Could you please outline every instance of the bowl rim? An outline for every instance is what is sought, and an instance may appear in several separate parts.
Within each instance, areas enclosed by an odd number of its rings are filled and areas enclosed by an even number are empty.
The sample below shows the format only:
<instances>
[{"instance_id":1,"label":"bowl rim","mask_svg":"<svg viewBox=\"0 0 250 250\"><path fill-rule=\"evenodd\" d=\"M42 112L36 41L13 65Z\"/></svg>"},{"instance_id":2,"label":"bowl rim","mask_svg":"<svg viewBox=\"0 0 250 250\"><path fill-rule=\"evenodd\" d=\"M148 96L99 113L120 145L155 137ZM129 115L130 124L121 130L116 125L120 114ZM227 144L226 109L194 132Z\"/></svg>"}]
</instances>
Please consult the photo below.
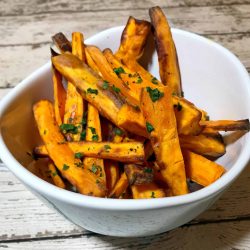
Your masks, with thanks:
<instances>
[{"instance_id":1,"label":"bowl rim","mask_svg":"<svg viewBox=\"0 0 250 250\"><path fill-rule=\"evenodd\" d=\"M51 197L53 199L78 206L86 207L103 210L145 210L170 207L182 205L189 203L193 203L216 195L224 190L243 170L246 166L250 158L250 137L249 133L245 134L245 145L239 157L230 170L214 183L195 192L179 196L151 199L142 199L138 200L128 199L118 199L91 197L59 188L41 179L33 174L20 164L9 151L3 139L0 126L0 158L12 172L20 180L40 194ZM197 34L186 31L180 29L172 28L173 34L178 34L204 42L216 48L222 53L228 57L237 68L241 76L244 83L244 87L250 98L250 79L247 71L238 58L231 52L219 44ZM46 64L39 68L26 78L8 93L0 102L0 120L8 107L16 97L35 81L38 76L46 73L52 65L49 61ZM111 32L121 32L125 26L117 26L100 32L86 40L86 43L91 43L92 40L97 39L98 36L107 35Z\"/></svg>"}]
</instances>

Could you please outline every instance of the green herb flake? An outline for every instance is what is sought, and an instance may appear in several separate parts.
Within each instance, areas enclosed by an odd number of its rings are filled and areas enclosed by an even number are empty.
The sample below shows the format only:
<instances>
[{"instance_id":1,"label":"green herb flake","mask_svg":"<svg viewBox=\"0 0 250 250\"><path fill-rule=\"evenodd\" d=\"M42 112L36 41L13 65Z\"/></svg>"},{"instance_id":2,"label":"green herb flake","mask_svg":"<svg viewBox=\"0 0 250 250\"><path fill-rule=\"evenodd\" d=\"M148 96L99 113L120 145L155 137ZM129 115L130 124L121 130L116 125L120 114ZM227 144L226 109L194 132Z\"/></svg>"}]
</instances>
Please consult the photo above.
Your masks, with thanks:
<instances>
[{"instance_id":1,"label":"green herb flake","mask_svg":"<svg viewBox=\"0 0 250 250\"><path fill-rule=\"evenodd\" d=\"M144 172L147 173L152 173L154 171L150 168L144 168Z\"/></svg>"},{"instance_id":2,"label":"green herb flake","mask_svg":"<svg viewBox=\"0 0 250 250\"><path fill-rule=\"evenodd\" d=\"M122 136L123 135L123 131L121 129L117 128L115 128L114 131L115 135Z\"/></svg>"},{"instance_id":3,"label":"green herb flake","mask_svg":"<svg viewBox=\"0 0 250 250\"><path fill-rule=\"evenodd\" d=\"M155 196L155 192L152 192L151 194L151 198L157 198Z\"/></svg>"},{"instance_id":4,"label":"green herb flake","mask_svg":"<svg viewBox=\"0 0 250 250\"><path fill-rule=\"evenodd\" d=\"M52 175L54 177L58 175L58 173L57 172L53 172Z\"/></svg>"},{"instance_id":5,"label":"green herb flake","mask_svg":"<svg viewBox=\"0 0 250 250\"><path fill-rule=\"evenodd\" d=\"M158 81L156 77L153 77L151 80L152 83L156 85L158 84Z\"/></svg>"},{"instance_id":6,"label":"green herb flake","mask_svg":"<svg viewBox=\"0 0 250 250\"><path fill-rule=\"evenodd\" d=\"M79 162L75 162L74 165L76 165L78 167L82 167L83 165L83 164L80 160Z\"/></svg>"},{"instance_id":7,"label":"green herb flake","mask_svg":"<svg viewBox=\"0 0 250 250\"><path fill-rule=\"evenodd\" d=\"M181 97L184 97L184 91L181 91Z\"/></svg>"},{"instance_id":8,"label":"green herb flake","mask_svg":"<svg viewBox=\"0 0 250 250\"><path fill-rule=\"evenodd\" d=\"M123 73L124 75L125 73L125 72L123 68L121 67L117 68L114 68L113 70L116 74L118 76Z\"/></svg>"},{"instance_id":9,"label":"green herb flake","mask_svg":"<svg viewBox=\"0 0 250 250\"><path fill-rule=\"evenodd\" d=\"M110 145L104 145L104 148L106 152L109 152L110 148L111 149Z\"/></svg>"},{"instance_id":10,"label":"green herb flake","mask_svg":"<svg viewBox=\"0 0 250 250\"><path fill-rule=\"evenodd\" d=\"M46 135L47 131L48 130L44 130L43 134Z\"/></svg>"},{"instance_id":11,"label":"green herb flake","mask_svg":"<svg viewBox=\"0 0 250 250\"><path fill-rule=\"evenodd\" d=\"M109 82L104 80L103 83L102 87L105 91L106 90L109 88Z\"/></svg>"},{"instance_id":12,"label":"green herb flake","mask_svg":"<svg viewBox=\"0 0 250 250\"><path fill-rule=\"evenodd\" d=\"M63 166L63 170L65 171L69 169L69 166L65 164Z\"/></svg>"},{"instance_id":13,"label":"green herb flake","mask_svg":"<svg viewBox=\"0 0 250 250\"><path fill-rule=\"evenodd\" d=\"M96 183L97 184L101 183L100 182L97 178Z\"/></svg>"},{"instance_id":14,"label":"green herb flake","mask_svg":"<svg viewBox=\"0 0 250 250\"><path fill-rule=\"evenodd\" d=\"M174 104L174 108L175 108L179 111L183 110L182 109L182 105L178 102L177 104Z\"/></svg>"},{"instance_id":15,"label":"green herb flake","mask_svg":"<svg viewBox=\"0 0 250 250\"><path fill-rule=\"evenodd\" d=\"M149 87L145 88L147 89L147 93L148 92L150 97L153 102L157 101L158 100L165 95L164 94L164 93L159 91L157 88L153 89Z\"/></svg>"},{"instance_id":16,"label":"green herb flake","mask_svg":"<svg viewBox=\"0 0 250 250\"><path fill-rule=\"evenodd\" d=\"M98 90L96 89L88 88L87 91L87 93L98 95Z\"/></svg>"},{"instance_id":17,"label":"green herb flake","mask_svg":"<svg viewBox=\"0 0 250 250\"><path fill-rule=\"evenodd\" d=\"M74 157L75 155L75 158L80 159L83 157L83 153L79 152L75 153Z\"/></svg>"},{"instance_id":18,"label":"green herb flake","mask_svg":"<svg viewBox=\"0 0 250 250\"><path fill-rule=\"evenodd\" d=\"M120 93L120 89L116 87L113 85L112 88L113 91L117 93Z\"/></svg>"},{"instance_id":19,"label":"green herb flake","mask_svg":"<svg viewBox=\"0 0 250 250\"><path fill-rule=\"evenodd\" d=\"M154 130L154 127L148 122L146 122L146 128L149 134L150 133Z\"/></svg>"},{"instance_id":20,"label":"green herb flake","mask_svg":"<svg viewBox=\"0 0 250 250\"><path fill-rule=\"evenodd\" d=\"M61 124L60 127L60 129L64 134L69 133L76 134L78 131L77 127L73 124Z\"/></svg>"},{"instance_id":21,"label":"green herb flake","mask_svg":"<svg viewBox=\"0 0 250 250\"><path fill-rule=\"evenodd\" d=\"M138 84L142 83L142 81L143 81L141 77L139 76L136 82Z\"/></svg>"},{"instance_id":22,"label":"green herb flake","mask_svg":"<svg viewBox=\"0 0 250 250\"><path fill-rule=\"evenodd\" d=\"M92 136L92 141L98 141L99 137L96 133L95 135Z\"/></svg>"},{"instance_id":23,"label":"green herb flake","mask_svg":"<svg viewBox=\"0 0 250 250\"><path fill-rule=\"evenodd\" d=\"M206 115L205 118L206 121L209 121L210 119L209 115Z\"/></svg>"},{"instance_id":24,"label":"green herb flake","mask_svg":"<svg viewBox=\"0 0 250 250\"><path fill-rule=\"evenodd\" d=\"M96 134L96 129L93 127L87 127L91 130L92 134Z\"/></svg>"},{"instance_id":25,"label":"green herb flake","mask_svg":"<svg viewBox=\"0 0 250 250\"><path fill-rule=\"evenodd\" d=\"M80 139L81 141L86 140L86 130L83 130L80 135Z\"/></svg>"},{"instance_id":26,"label":"green herb flake","mask_svg":"<svg viewBox=\"0 0 250 250\"><path fill-rule=\"evenodd\" d=\"M94 165L94 163L91 168L91 170L94 174L95 173L98 171L99 166L98 165Z\"/></svg>"}]
</instances>

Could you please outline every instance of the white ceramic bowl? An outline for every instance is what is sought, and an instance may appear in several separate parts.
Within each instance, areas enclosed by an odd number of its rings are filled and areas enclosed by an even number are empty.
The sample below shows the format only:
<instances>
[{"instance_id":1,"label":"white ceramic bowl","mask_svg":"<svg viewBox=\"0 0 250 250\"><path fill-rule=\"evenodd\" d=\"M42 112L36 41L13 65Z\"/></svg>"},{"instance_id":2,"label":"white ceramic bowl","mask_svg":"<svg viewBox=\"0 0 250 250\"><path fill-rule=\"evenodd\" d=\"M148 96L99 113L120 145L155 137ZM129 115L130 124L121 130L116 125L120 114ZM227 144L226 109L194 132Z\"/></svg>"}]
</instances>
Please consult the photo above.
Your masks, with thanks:
<instances>
[{"instance_id":1,"label":"white ceramic bowl","mask_svg":"<svg viewBox=\"0 0 250 250\"><path fill-rule=\"evenodd\" d=\"M0 143L0 157L7 166L25 186L46 203L51 205L71 221L76 224L91 231L107 235L128 237L129 236L144 236L156 234L175 228L190 221L210 206L234 180L241 172L248 162L250 154L250 146L249 133L228 147L226 154L217 161L227 168L228 172L217 181L211 185L198 191L183 196L145 200L120 200L90 197L60 189L40 179L24 168L30 163L31 159L26 153L31 151L34 146L41 142L34 121L32 110L32 105L37 101L44 98L52 99L52 88L50 68L49 62L23 81L2 100L0 106L0 122L1 126ZM248 73L238 59L231 53L221 46L209 40L194 34L173 28L173 34L178 53L185 97L193 102L199 107L206 109L212 119L241 119L250 117L250 83ZM103 49L108 47L115 51L118 47L123 27L116 27L100 33L87 40L86 43L96 45ZM158 65L156 53L154 53L151 66L149 68L154 75L158 76Z\"/></svg>"}]
</instances>

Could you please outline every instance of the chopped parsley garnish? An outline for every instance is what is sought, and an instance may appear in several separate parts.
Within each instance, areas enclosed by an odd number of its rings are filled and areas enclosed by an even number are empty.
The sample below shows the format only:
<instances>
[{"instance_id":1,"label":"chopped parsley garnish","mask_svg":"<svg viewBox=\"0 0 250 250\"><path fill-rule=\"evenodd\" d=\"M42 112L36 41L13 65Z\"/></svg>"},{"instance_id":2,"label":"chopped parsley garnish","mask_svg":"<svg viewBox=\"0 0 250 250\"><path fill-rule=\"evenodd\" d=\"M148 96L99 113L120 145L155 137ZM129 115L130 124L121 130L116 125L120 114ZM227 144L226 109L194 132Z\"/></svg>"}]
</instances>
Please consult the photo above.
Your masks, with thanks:
<instances>
[{"instance_id":1,"label":"chopped parsley garnish","mask_svg":"<svg viewBox=\"0 0 250 250\"><path fill-rule=\"evenodd\" d=\"M91 168L91 170L94 174L95 173L98 171L99 166L93 164Z\"/></svg>"},{"instance_id":2,"label":"chopped parsley garnish","mask_svg":"<svg viewBox=\"0 0 250 250\"><path fill-rule=\"evenodd\" d=\"M45 135L47 132L47 130L44 130L43 134Z\"/></svg>"},{"instance_id":3,"label":"chopped parsley garnish","mask_svg":"<svg viewBox=\"0 0 250 250\"><path fill-rule=\"evenodd\" d=\"M152 173L154 171L150 168L144 168L144 172L147 173Z\"/></svg>"},{"instance_id":4,"label":"chopped parsley garnish","mask_svg":"<svg viewBox=\"0 0 250 250\"><path fill-rule=\"evenodd\" d=\"M86 130L83 130L80 135L80 140L82 141L86 139Z\"/></svg>"},{"instance_id":5,"label":"chopped parsley garnish","mask_svg":"<svg viewBox=\"0 0 250 250\"><path fill-rule=\"evenodd\" d=\"M96 182L97 184L101 182L97 179Z\"/></svg>"},{"instance_id":6,"label":"chopped parsley garnish","mask_svg":"<svg viewBox=\"0 0 250 250\"><path fill-rule=\"evenodd\" d=\"M92 134L96 134L96 129L93 127L87 127L91 130Z\"/></svg>"},{"instance_id":7,"label":"chopped parsley garnish","mask_svg":"<svg viewBox=\"0 0 250 250\"><path fill-rule=\"evenodd\" d=\"M95 135L92 136L92 141L98 141L99 137L96 133Z\"/></svg>"},{"instance_id":8,"label":"chopped parsley garnish","mask_svg":"<svg viewBox=\"0 0 250 250\"><path fill-rule=\"evenodd\" d=\"M157 198L155 196L155 192L152 192L151 194L151 198Z\"/></svg>"},{"instance_id":9,"label":"chopped parsley garnish","mask_svg":"<svg viewBox=\"0 0 250 250\"><path fill-rule=\"evenodd\" d=\"M115 128L114 131L115 135L122 136L123 135L123 131L121 129L117 128Z\"/></svg>"},{"instance_id":10,"label":"chopped parsley garnish","mask_svg":"<svg viewBox=\"0 0 250 250\"><path fill-rule=\"evenodd\" d=\"M114 68L113 70L116 74L118 77L121 73L125 74L125 72L123 68L121 67L117 68Z\"/></svg>"},{"instance_id":11,"label":"chopped parsley garnish","mask_svg":"<svg viewBox=\"0 0 250 250\"><path fill-rule=\"evenodd\" d=\"M79 152L78 152L76 153L75 154L75 158L80 159L83 157L83 153Z\"/></svg>"},{"instance_id":12,"label":"chopped parsley garnish","mask_svg":"<svg viewBox=\"0 0 250 250\"><path fill-rule=\"evenodd\" d=\"M148 122L146 122L146 128L149 134L150 133L154 130L154 127Z\"/></svg>"},{"instance_id":13,"label":"chopped parsley garnish","mask_svg":"<svg viewBox=\"0 0 250 250\"><path fill-rule=\"evenodd\" d=\"M139 76L136 82L137 83L139 84L143 81L141 77Z\"/></svg>"},{"instance_id":14,"label":"chopped parsley garnish","mask_svg":"<svg viewBox=\"0 0 250 250\"><path fill-rule=\"evenodd\" d=\"M106 152L109 152L110 148L111 149L110 145L104 145L104 148Z\"/></svg>"},{"instance_id":15,"label":"chopped parsley garnish","mask_svg":"<svg viewBox=\"0 0 250 250\"><path fill-rule=\"evenodd\" d=\"M99 90L95 89L88 88L87 91L87 93L98 95L98 91Z\"/></svg>"},{"instance_id":16,"label":"chopped parsley garnish","mask_svg":"<svg viewBox=\"0 0 250 250\"><path fill-rule=\"evenodd\" d=\"M53 172L52 175L54 177L58 175L57 172Z\"/></svg>"},{"instance_id":17,"label":"chopped parsley garnish","mask_svg":"<svg viewBox=\"0 0 250 250\"><path fill-rule=\"evenodd\" d=\"M77 127L73 124L61 124L60 127L60 129L64 134L69 133L76 134L78 131Z\"/></svg>"},{"instance_id":18,"label":"chopped parsley garnish","mask_svg":"<svg viewBox=\"0 0 250 250\"><path fill-rule=\"evenodd\" d=\"M119 93L120 91L121 90L113 85L112 88L114 92Z\"/></svg>"},{"instance_id":19,"label":"chopped parsley garnish","mask_svg":"<svg viewBox=\"0 0 250 250\"><path fill-rule=\"evenodd\" d=\"M182 109L182 105L178 102L177 104L174 104L174 108L175 108L179 111L183 110Z\"/></svg>"},{"instance_id":20,"label":"chopped parsley garnish","mask_svg":"<svg viewBox=\"0 0 250 250\"><path fill-rule=\"evenodd\" d=\"M105 90L107 90L109 87L109 82L107 81L103 81L102 89L103 88Z\"/></svg>"},{"instance_id":21,"label":"chopped parsley garnish","mask_svg":"<svg viewBox=\"0 0 250 250\"><path fill-rule=\"evenodd\" d=\"M158 83L158 81L156 77L153 77L151 81L153 84L157 85Z\"/></svg>"},{"instance_id":22,"label":"chopped parsley garnish","mask_svg":"<svg viewBox=\"0 0 250 250\"><path fill-rule=\"evenodd\" d=\"M147 89L147 93L148 92L150 97L153 102L157 101L158 100L165 95L164 94L164 93L159 91L157 88L153 89L149 87L145 88Z\"/></svg>"},{"instance_id":23,"label":"chopped parsley garnish","mask_svg":"<svg viewBox=\"0 0 250 250\"><path fill-rule=\"evenodd\" d=\"M69 166L65 164L63 165L63 169L65 172L68 168L69 170Z\"/></svg>"}]
</instances>

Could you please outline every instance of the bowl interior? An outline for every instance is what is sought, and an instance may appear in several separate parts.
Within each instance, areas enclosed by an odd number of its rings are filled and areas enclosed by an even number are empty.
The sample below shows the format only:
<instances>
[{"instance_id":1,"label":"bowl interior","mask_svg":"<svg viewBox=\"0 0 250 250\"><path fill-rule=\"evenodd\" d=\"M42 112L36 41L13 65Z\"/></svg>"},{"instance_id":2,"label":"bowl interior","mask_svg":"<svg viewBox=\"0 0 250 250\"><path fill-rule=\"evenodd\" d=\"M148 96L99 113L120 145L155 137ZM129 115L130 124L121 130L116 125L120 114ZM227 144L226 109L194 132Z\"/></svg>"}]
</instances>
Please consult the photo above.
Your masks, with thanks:
<instances>
[{"instance_id":1,"label":"bowl interior","mask_svg":"<svg viewBox=\"0 0 250 250\"><path fill-rule=\"evenodd\" d=\"M248 118L250 113L250 105L249 81L243 68L239 67L239 62L225 49L211 41L193 34L179 30L173 28L173 34L178 54L182 78L182 84L185 96L189 100L199 107L207 111L211 119L239 119ZM32 111L32 105L37 101L43 99L48 99L52 100L53 93L50 69L50 63L48 63L27 78L10 94L1 111L1 134L4 141L12 155L24 166L28 166L33 159L26 153L31 153L34 146L39 145L41 141L36 128ZM109 47L114 51L118 48L123 27L116 27L100 33L87 40L86 43L96 45L102 49ZM249 136L244 136L227 147L227 153L217 161L228 169L234 165L242 153ZM150 72L159 78L157 55L152 47L150 42L145 51L147 57L143 57L142 63L147 66Z\"/></svg>"}]
</instances>

